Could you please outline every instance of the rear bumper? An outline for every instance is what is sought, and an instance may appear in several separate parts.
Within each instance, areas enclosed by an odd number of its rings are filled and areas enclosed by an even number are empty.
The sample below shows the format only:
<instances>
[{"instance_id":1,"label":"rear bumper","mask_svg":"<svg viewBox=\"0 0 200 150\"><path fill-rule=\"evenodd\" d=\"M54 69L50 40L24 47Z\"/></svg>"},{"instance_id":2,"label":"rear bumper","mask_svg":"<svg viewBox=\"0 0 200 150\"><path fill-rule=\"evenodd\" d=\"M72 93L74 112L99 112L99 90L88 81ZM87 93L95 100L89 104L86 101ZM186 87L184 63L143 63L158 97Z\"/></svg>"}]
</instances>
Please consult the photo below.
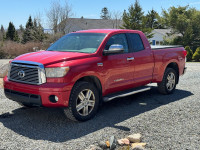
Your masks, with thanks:
<instances>
[{"instance_id":1,"label":"rear bumper","mask_svg":"<svg viewBox=\"0 0 200 150\"><path fill-rule=\"evenodd\" d=\"M10 81L9 81L6 76L4 79L4 90L6 97L12 100L19 102L21 102L34 105L48 107L67 107L70 95L70 92L73 85L72 85L65 83L47 83L40 85L34 85L26 84ZM50 95L54 95L58 97L58 102L51 102L49 99Z\"/></svg>"}]
</instances>

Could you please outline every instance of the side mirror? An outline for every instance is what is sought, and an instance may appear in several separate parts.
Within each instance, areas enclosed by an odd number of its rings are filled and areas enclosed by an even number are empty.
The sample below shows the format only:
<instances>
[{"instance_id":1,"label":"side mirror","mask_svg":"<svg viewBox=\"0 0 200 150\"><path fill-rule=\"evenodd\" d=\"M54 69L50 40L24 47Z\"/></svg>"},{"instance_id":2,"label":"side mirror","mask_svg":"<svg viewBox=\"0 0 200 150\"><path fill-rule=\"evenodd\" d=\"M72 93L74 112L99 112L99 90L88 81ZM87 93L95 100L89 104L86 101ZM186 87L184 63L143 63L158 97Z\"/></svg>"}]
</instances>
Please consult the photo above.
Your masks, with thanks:
<instances>
[{"instance_id":1,"label":"side mirror","mask_svg":"<svg viewBox=\"0 0 200 150\"><path fill-rule=\"evenodd\" d=\"M115 44L111 45L109 48L109 50L104 50L103 52L105 55L110 54L114 54L123 53L124 52L124 48L123 45Z\"/></svg>"}]
</instances>

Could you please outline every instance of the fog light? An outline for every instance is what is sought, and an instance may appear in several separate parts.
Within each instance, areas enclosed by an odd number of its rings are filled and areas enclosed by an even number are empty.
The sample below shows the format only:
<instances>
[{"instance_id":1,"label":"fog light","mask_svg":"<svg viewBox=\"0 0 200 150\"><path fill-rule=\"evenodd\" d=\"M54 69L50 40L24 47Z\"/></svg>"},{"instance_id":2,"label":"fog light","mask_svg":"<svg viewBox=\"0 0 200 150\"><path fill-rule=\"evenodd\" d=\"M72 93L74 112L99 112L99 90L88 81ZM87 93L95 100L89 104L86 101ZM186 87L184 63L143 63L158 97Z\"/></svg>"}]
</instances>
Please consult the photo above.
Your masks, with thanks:
<instances>
[{"instance_id":1,"label":"fog light","mask_svg":"<svg viewBox=\"0 0 200 150\"><path fill-rule=\"evenodd\" d=\"M57 96L53 95L51 95L50 97L49 95L49 100L53 103L54 103L58 102L59 98Z\"/></svg>"},{"instance_id":2,"label":"fog light","mask_svg":"<svg viewBox=\"0 0 200 150\"><path fill-rule=\"evenodd\" d=\"M58 102L58 98L59 97L55 96L55 101Z\"/></svg>"}]
</instances>

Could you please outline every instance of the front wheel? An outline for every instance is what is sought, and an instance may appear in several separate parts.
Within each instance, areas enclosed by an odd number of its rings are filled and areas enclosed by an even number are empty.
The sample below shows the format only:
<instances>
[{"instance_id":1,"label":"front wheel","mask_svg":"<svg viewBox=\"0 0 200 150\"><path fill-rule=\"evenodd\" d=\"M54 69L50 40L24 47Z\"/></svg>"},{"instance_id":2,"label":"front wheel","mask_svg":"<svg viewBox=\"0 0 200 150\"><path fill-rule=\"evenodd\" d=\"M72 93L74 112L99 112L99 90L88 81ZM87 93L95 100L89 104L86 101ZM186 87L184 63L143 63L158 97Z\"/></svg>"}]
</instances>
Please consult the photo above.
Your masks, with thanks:
<instances>
[{"instance_id":1,"label":"front wheel","mask_svg":"<svg viewBox=\"0 0 200 150\"><path fill-rule=\"evenodd\" d=\"M65 115L70 119L74 121L85 121L90 119L95 116L96 113L99 105L99 93L96 87L91 83L83 81L80 81L75 84L71 92L68 108L65 108L64 111Z\"/></svg>"},{"instance_id":2,"label":"front wheel","mask_svg":"<svg viewBox=\"0 0 200 150\"><path fill-rule=\"evenodd\" d=\"M173 93L176 87L178 76L177 72L174 69L170 68L166 68L163 78L162 82L158 83L158 91L162 94L169 94Z\"/></svg>"}]
</instances>

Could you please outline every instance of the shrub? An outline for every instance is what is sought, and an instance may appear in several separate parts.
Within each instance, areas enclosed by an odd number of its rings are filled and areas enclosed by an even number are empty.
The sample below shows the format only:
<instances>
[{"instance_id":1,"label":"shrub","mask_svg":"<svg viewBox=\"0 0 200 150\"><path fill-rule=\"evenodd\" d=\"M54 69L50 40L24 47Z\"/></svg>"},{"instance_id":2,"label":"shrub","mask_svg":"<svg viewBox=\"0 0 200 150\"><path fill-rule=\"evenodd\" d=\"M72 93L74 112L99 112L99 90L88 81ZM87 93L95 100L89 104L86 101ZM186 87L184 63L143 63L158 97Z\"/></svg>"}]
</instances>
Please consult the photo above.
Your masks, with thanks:
<instances>
[{"instance_id":1,"label":"shrub","mask_svg":"<svg viewBox=\"0 0 200 150\"><path fill-rule=\"evenodd\" d=\"M2 58L11 59L9 58L14 58L22 54L31 52L35 51L33 49L34 47L38 47L40 49L44 49L43 45L41 43L37 42L29 42L25 44L23 44L11 41L5 41L2 47L1 48L1 53L4 54Z\"/></svg>"},{"instance_id":2,"label":"shrub","mask_svg":"<svg viewBox=\"0 0 200 150\"><path fill-rule=\"evenodd\" d=\"M5 58L7 54L3 51L0 49L0 59L1 59Z\"/></svg>"},{"instance_id":3,"label":"shrub","mask_svg":"<svg viewBox=\"0 0 200 150\"><path fill-rule=\"evenodd\" d=\"M189 46L186 46L185 49L187 52L187 61L191 61L192 60L193 52Z\"/></svg>"},{"instance_id":4,"label":"shrub","mask_svg":"<svg viewBox=\"0 0 200 150\"><path fill-rule=\"evenodd\" d=\"M1 42L0 45L0 59L2 59L6 57L6 53L4 52L2 46L3 48L3 42Z\"/></svg>"},{"instance_id":5,"label":"shrub","mask_svg":"<svg viewBox=\"0 0 200 150\"><path fill-rule=\"evenodd\" d=\"M198 47L193 55L192 59L194 59L196 61L200 61L200 47Z\"/></svg>"}]
</instances>

